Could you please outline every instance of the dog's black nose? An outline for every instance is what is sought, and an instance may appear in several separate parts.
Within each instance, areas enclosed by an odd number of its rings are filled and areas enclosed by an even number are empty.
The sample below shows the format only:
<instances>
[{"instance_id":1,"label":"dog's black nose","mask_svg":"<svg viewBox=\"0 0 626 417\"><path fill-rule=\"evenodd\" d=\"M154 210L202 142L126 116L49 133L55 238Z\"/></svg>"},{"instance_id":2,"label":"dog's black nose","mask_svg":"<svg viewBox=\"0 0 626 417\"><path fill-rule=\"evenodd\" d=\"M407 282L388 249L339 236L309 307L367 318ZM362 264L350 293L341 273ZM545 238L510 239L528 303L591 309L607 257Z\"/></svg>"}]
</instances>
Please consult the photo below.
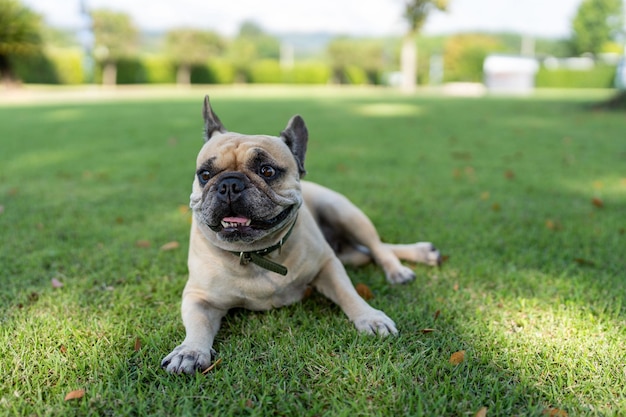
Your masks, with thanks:
<instances>
[{"instance_id":1,"label":"dog's black nose","mask_svg":"<svg viewBox=\"0 0 626 417\"><path fill-rule=\"evenodd\" d=\"M237 198L245 188L245 184L242 178L238 176L231 175L221 179L218 185L218 192L221 197L228 200L233 200Z\"/></svg>"}]
</instances>

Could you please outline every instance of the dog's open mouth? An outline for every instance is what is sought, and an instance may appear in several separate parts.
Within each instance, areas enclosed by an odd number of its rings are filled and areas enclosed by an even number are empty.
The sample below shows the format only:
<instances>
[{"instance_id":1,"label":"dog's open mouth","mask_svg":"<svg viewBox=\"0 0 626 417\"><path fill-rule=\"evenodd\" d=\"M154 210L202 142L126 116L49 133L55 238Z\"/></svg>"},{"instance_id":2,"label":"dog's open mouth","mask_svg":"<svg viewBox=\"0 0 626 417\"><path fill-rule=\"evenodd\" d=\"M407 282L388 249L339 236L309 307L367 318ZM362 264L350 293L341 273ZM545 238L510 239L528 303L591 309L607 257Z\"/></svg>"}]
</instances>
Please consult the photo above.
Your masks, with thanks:
<instances>
[{"instance_id":1,"label":"dog's open mouth","mask_svg":"<svg viewBox=\"0 0 626 417\"><path fill-rule=\"evenodd\" d=\"M284 221L291 213L296 206L290 206L275 217L268 220L253 220L247 217L237 215L224 217L221 221L221 225L223 232L229 233L230 232L245 232L246 230L253 229L268 230Z\"/></svg>"},{"instance_id":2,"label":"dog's open mouth","mask_svg":"<svg viewBox=\"0 0 626 417\"><path fill-rule=\"evenodd\" d=\"M221 222L222 227L225 229L233 228L246 227L250 226L251 222L251 220L247 218L243 217L225 217Z\"/></svg>"}]
</instances>

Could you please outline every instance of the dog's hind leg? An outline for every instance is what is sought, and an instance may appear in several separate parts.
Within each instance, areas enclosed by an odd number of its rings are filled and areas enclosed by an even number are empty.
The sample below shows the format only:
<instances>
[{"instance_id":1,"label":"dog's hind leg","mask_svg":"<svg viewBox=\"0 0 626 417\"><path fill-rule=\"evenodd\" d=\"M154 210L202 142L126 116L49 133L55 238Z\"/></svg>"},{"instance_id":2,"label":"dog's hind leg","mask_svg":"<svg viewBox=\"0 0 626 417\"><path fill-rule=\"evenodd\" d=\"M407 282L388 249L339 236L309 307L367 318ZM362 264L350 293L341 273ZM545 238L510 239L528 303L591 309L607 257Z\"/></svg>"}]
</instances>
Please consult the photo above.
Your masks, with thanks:
<instances>
[{"instance_id":1,"label":"dog's hind leg","mask_svg":"<svg viewBox=\"0 0 626 417\"><path fill-rule=\"evenodd\" d=\"M438 266L441 262L441 257L440 253L432 243L428 242L419 242L412 244L385 244L399 259L411 262L424 264L432 266Z\"/></svg>"},{"instance_id":2,"label":"dog's hind leg","mask_svg":"<svg viewBox=\"0 0 626 417\"><path fill-rule=\"evenodd\" d=\"M411 269L401 264L395 251L413 261L425 260L426 258L420 251L413 253L410 247L387 245L382 243L375 227L368 217L345 197L333 191L327 189L322 193L318 192L316 196L318 200L316 209L319 216L319 220L326 228L331 227L336 235L340 236L341 241L350 242L347 246L337 251L338 258L347 264L358 265L366 263L371 259L384 269L387 280L392 283L404 283L415 279L415 274ZM327 204L321 204L325 200Z\"/></svg>"},{"instance_id":3,"label":"dog's hind leg","mask_svg":"<svg viewBox=\"0 0 626 417\"><path fill-rule=\"evenodd\" d=\"M431 266L438 266L441 262L441 256L439 252L431 242L418 242L413 244L393 244L383 243L384 246L392 251L394 255L400 259L408 262L425 264ZM368 248L364 246L353 246L344 245L337 255L344 265L357 266L361 266L374 261Z\"/></svg>"}]
</instances>

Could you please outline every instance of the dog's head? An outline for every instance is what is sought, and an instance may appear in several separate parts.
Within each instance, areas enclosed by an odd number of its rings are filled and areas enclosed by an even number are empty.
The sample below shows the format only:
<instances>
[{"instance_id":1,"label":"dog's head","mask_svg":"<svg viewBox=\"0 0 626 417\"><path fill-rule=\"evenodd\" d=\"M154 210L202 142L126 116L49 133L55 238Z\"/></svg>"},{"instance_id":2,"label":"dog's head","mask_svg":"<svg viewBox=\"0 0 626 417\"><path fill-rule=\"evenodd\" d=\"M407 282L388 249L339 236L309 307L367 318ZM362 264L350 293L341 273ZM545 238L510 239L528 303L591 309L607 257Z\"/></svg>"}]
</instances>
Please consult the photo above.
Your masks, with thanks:
<instances>
[{"instance_id":1,"label":"dog's head","mask_svg":"<svg viewBox=\"0 0 626 417\"><path fill-rule=\"evenodd\" d=\"M304 164L308 135L304 120L299 116L293 116L278 137L263 135L246 135L227 131L211 107L208 96L206 96L203 109L205 143L197 156L196 171L190 203L196 223L206 238L216 246L229 251L258 250L275 243L274 236L292 224L302 203L300 179L305 173Z\"/></svg>"}]
</instances>

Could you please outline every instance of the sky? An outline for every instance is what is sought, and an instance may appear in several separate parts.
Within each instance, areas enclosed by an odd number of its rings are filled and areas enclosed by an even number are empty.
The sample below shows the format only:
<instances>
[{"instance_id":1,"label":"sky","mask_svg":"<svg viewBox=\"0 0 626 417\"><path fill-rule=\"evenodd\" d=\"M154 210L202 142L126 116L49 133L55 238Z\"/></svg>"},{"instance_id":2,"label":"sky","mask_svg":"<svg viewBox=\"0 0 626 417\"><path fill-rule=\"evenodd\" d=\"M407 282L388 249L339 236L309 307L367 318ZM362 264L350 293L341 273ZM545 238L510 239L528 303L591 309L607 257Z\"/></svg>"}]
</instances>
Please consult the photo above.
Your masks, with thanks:
<instances>
[{"instance_id":1,"label":"sky","mask_svg":"<svg viewBox=\"0 0 626 417\"><path fill-rule=\"evenodd\" d=\"M234 36L243 21L251 20L257 23L266 31L273 34L292 32L325 32L357 36L399 35L407 28L402 19L402 7L405 0L321 0L309 1L287 0L84 0L90 8L107 8L128 13L141 30L160 31L176 27L188 26L215 31L225 36ZM571 22L582 0L451 0L447 13L437 12L431 14L423 31L427 34L445 34L471 30L515 32L538 37L562 38L570 36ZM79 0L21 0L27 5L44 16L45 21L52 26L68 28L79 28L81 24Z\"/></svg>"}]
</instances>

